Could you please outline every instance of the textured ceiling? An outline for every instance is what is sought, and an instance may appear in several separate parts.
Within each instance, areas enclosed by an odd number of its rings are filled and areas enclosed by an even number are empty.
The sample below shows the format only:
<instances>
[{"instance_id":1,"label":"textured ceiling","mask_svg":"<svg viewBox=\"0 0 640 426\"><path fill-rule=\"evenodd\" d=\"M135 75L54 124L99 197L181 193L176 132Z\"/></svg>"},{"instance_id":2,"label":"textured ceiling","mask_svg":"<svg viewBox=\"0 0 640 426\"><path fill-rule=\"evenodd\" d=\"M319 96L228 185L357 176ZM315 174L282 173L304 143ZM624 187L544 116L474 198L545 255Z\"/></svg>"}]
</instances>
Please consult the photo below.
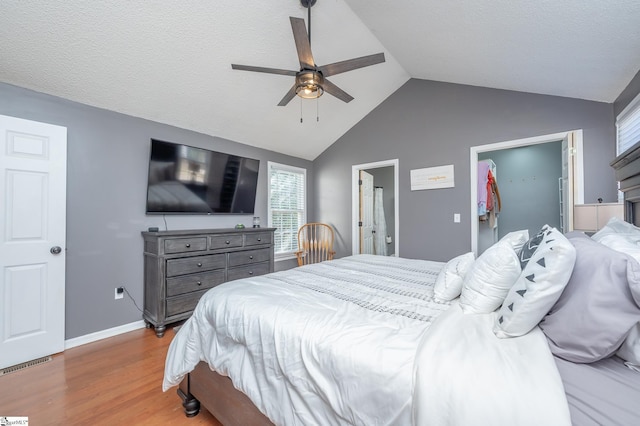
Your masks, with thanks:
<instances>
[{"instance_id":1,"label":"textured ceiling","mask_svg":"<svg viewBox=\"0 0 640 426\"><path fill-rule=\"evenodd\" d=\"M317 64L322 65L384 51L387 62L331 77L332 81L356 99L348 105L326 94L317 101L293 99L285 108L276 106L293 83L293 77L231 70L231 63L297 70L299 66L288 16L308 17L298 0L240 2L236 0L194 1L1 0L0 5L0 81L88 104L308 159L316 157L411 77L612 102L640 68L640 1L611 0L583 1L462 0L447 2L431 0L319 0L312 10L312 50Z\"/></svg>"}]
</instances>

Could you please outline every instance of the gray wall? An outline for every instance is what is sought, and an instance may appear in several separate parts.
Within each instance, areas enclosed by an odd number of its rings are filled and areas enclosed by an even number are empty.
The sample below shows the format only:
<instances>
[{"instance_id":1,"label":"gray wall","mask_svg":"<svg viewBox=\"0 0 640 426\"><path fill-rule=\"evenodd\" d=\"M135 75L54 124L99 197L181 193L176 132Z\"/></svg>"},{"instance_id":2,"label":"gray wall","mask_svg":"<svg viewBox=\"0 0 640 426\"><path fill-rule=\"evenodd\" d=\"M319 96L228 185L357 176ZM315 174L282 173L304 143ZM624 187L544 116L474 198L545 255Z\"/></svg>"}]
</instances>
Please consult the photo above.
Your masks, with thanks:
<instances>
[{"instance_id":1,"label":"gray wall","mask_svg":"<svg viewBox=\"0 0 640 426\"><path fill-rule=\"evenodd\" d=\"M501 238L509 232L528 228L531 237L545 224L560 228L560 209L558 185L558 180L562 175L562 142L554 142L483 153L478 154L479 159L492 159L496 165L497 182L503 206L498 219L498 238Z\"/></svg>"},{"instance_id":2,"label":"gray wall","mask_svg":"<svg viewBox=\"0 0 640 426\"><path fill-rule=\"evenodd\" d=\"M614 118L621 113L624 109L640 92L640 70L630 82L624 90L623 90L614 103Z\"/></svg>"},{"instance_id":3,"label":"gray wall","mask_svg":"<svg viewBox=\"0 0 640 426\"><path fill-rule=\"evenodd\" d=\"M338 240L337 257L351 254L351 165L399 158L399 189L400 256L444 261L471 249L470 224L470 208L469 147L578 129L584 129L585 200L602 196L606 202L616 200L616 184L610 162L615 156L615 131L612 104L415 79L411 79L331 146L314 161L316 209L316 219L331 224L343 238ZM410 192L410 169L453 164L455 171L455 188ZM453 213L461 213L461 223L453 223Z\"/></svg>"},{"instance_id":4,"label":"gray wall","mask_svg":"<svg viewBox=\"0 0 640 426\"><path fill-rule=\"evenodd\" d=\"M392 237L392 244L387 244L387 255L391 255L395 254L395 210L394 205L395 201L394 186L394 167L390 166L366 170L374 177L374 186L378 186L383 187L383 207L387 230L387 235Z\"/></svg>"},{"instance_id":5,"label":"gray wall","mask_svg":"<svg viewBox=\"0 0 640 426\"><path fill-rule=\"evenodd\" d=\"M140 232L151 226L166 228L162 216L145 216L145 205L150 137L255 158L261 161L255 215L260 216L263 224L267 224L267 160L307 168L308 183L313 181L313 166L311 162L219 138L84 105L0 83L0 114L65 126L68 130L66 278L66 339L72 338L141 320L141 314L129 299L114 301L114 288L124 284L141 307L143 299L143 246ZM251 226L253 216L231 215L201 216L166 215L168 229L227 228L239 223ZM313 211L313 187L309 184L309 209ZM286 264L276 263L277 270L295 265L295 260Z\"/></svg>"}]
</instances>

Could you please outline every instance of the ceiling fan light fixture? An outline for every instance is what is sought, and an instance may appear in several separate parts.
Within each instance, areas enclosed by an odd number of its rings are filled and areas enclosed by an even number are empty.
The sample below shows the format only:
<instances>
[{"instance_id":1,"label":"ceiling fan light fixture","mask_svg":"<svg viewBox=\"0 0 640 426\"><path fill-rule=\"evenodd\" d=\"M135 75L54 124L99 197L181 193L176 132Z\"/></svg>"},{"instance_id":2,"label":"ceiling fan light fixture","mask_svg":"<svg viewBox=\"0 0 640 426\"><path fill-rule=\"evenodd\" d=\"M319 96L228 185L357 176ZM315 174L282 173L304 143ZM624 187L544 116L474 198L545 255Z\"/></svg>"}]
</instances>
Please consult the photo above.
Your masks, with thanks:
<instances>
[{"instance_id":1,"label":"ceiling fan light fixture","mask_svg":"<svg viewBox=\"0 0 640 426\"><path fill-rule=\"evenodd\" d=\"M296 86L295 91L298 96L305 99L312 99L319 98L324 92L322 85L324 82L324 78L320 72L313 70L306 70L299 72L296 76Z\"/></svg>"}]
</instances>

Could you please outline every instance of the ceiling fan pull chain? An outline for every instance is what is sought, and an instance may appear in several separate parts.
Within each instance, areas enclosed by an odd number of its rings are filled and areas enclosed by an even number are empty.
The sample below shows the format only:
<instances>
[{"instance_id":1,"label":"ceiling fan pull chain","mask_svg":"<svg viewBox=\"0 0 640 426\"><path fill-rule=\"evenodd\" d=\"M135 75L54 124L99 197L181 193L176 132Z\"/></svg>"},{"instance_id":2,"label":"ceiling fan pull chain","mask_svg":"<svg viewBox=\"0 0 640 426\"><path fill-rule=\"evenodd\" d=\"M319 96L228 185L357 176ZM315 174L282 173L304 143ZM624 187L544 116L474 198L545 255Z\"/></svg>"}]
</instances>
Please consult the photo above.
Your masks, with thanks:
<instances>
[{"instance_id":1,"label":"ceiling fan pull chain","mask_svg":"<svg viewBox=\"0 0 640 426\"><path fill-rule=\"evenodd\" d=\"M319 98L320 97L316 98L316 121L319 122Z\"/></svg>"},{"instance_id":2,"label":"ceiling fan pull chain","mask_svg":"<svg viewBox=\"0 0 640 426\"><path fill-rule=\"evenodd\" d=\"M300 123L303 123L303 119L302 106L302 98L300 98Z\"/></svg>"}]
</instances>

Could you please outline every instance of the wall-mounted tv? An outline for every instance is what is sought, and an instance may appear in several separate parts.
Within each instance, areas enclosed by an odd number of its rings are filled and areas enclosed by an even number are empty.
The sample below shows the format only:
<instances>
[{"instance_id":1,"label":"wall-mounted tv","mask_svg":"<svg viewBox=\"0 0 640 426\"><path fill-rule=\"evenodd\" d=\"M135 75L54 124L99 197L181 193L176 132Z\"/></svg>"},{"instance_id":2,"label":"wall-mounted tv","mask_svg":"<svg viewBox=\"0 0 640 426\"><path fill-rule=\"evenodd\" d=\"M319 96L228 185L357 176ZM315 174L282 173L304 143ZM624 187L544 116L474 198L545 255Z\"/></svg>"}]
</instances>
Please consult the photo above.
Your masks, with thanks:
<instances>
[{"instance_id":1,"label":"wall-mounted tv","mask_svg":"<svg viewBox=\"0 0 640 426\"><path fill-rule=\"evenodd\" d=\"M146 214L254 214L259 166L259 160L173 143L151 139L151 145L148 178L146 209Z\"/></svg>"}]
</instances>

